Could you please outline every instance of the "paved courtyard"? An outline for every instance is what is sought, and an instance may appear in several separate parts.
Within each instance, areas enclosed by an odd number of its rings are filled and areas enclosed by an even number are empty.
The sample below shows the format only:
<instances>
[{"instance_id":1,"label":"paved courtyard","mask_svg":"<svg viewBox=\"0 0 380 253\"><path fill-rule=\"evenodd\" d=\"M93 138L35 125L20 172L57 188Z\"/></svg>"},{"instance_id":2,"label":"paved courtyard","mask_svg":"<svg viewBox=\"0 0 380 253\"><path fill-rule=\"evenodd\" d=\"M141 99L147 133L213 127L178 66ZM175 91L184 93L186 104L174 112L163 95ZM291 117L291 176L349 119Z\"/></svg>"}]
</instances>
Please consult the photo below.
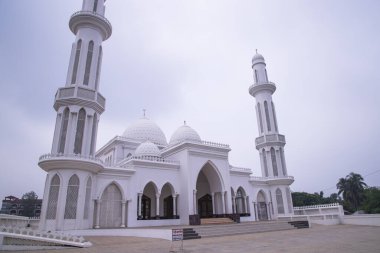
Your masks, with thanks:
<instances>
[{"instance_id":1,"label":"paved courtyard","mask_svg":"<svg viewBox=\"0 0 380 253\"><path fill-rule=\"evenodd\" d=\"M346 225L327 226L315 225L310 229L303 229L261 233L233 236L206 238L195 240L184 241L184 248L186 253L194 252L207 253L214 253L258 252L262 253L271 252L292 252L296 253L301 252L321 252L325 253L330 252L354 253L369 252L380 253L380 227ZM67 249L46 251L32 251L35 253L58 252L56 253L80 253L84 252L103 253L138 253L142 252L157 253L165 253L169 252L171 246L171 242L166 240L130 237L87 237L95 246L85 249Z\"/></svg>"}]
</instances>

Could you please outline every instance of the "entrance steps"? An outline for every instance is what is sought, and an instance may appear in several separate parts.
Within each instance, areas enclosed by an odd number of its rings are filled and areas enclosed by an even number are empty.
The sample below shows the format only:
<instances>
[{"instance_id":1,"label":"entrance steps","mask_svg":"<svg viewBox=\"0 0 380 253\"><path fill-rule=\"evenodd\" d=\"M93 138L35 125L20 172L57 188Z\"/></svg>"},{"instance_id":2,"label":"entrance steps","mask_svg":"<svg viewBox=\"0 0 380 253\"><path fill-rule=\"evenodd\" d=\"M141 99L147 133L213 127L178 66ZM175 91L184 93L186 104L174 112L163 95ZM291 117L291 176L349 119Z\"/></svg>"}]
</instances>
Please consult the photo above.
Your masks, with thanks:
<instances>
[{"instance_id":1,"label":"entrance steps","mask_svg":"<svg viewBox=\"0 0 380 253\"><path fill-rule=\"evenodd\" d=\"M232 235L245 234L265 232L287 230L298 229L287 221L261 221L259 222L240 223L213 225L206 225L194 227L193 228L197 234L203 238L206 237L211 237Z\"/></svg>"},{"instance_id":2,"label":"entrance steps","mask_svg":"<svg viewBox=\"0 0 380 253\"><path fill-rule=\"evenodd\" d=\"M232 224L235 222L229 218L201 218L201 225L208 225L225 224Z\"/></svg>"}]
</instances>

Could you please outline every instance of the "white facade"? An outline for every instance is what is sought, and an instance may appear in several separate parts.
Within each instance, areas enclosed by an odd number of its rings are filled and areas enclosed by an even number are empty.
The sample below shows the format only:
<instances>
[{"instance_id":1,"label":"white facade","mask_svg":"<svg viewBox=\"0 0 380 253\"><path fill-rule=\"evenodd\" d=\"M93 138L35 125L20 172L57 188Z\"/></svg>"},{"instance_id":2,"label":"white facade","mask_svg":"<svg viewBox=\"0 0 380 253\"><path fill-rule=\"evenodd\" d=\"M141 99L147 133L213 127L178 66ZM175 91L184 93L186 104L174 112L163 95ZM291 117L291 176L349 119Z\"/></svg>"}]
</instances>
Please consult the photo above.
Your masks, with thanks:
<instances>
[{"instance_id":1,"label":"white facade","mask_svg":"<svg viewBox=\"0 0 380 253\"><path fill-rule=\"evenodd\" d=\"M256 140L256 147L259 151L261 161L262 177L253 177L250 169L234 167L229 162L229 145L204 141L197 132L185 123L177 129L168 142L163 132L155 123L144 116L129 126L121 136L116 136L95 153L98 120L105 109L105 99L99 92L99 80L102 52L101 43L110 37L112 30L111 25L104 16L104 0L84 0L82 10L71 17L69 25L76 37L72 50L66 84L64 88L59 88L55 98L54 108L57 112L56 126L51 153L40 157L39 166L47 172L40 226L41 230L67 230L78 229L198 224L201 217L229 217L235 220L250 221L276 219L280 216L293 214L292 204L289 186L294 180L287 172L284 154L285 137L279 134L272 95L277 87L268 80L264 58L258 54L253 57L252 64L255 82L249 89L249 93L256 98L256 109L260 135Z\"/></svg>"}]
</instances>

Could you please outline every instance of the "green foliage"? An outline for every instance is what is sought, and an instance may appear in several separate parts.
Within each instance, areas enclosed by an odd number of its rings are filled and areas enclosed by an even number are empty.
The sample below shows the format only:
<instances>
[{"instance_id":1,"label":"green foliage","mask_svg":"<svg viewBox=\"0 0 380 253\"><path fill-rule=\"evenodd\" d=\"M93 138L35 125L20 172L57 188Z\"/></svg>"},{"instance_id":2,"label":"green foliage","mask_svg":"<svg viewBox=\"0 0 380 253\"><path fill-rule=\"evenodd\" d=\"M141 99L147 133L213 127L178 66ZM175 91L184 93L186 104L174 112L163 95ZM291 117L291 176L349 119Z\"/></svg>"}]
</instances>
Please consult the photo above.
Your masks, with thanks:
<instances>
[{"instance_id":1,"label":"green foliage","mask_svg":"<svg viewBox=\"0 0 380 253\"><path fill-rule=\"evenodd\" d=\"M22 199L22 205L24 206L23 215L23 216L32 217L34 216L34 205L38 204L37 203L38 195L33 191L31 191L24 194L23 195L21 199Z\"/></svg>"},{"instance_id":2,"label":"green foliage","mask_svg":"<svg viewBox=\"0 0 380 253\"><path fill-rule=\"evenodd\" d=\"M364 183L363 178L360 174L357 174L352 172L344 178L340 178L337 184L338 194L342 194L344 200L350 205L350 209L358 210L359 206L363 202L364 198L364 192L366 186L368 186Z\"/></svg>"},{"instance_id":3,"label":"green foliage","mask_svg":"<svg viewBox=\"0 0 380 253\"><path fill-rule=\"evenodd\" d=\"M312 194L304 192L293 192L292 195L293 205L296 207L301 206L318 205L323 204L336 203L341 201L337 194L331 194L330 197L323 197L324 195L323 191L319 192L321 193L316 193Z\"/></svg>"},{"instance_id":4,"label":"green foliage","mask_svg":"<svg viewBox=\"0 0 380 253\"><path fill-rule=\"evenodd\" d=\"M370 187L364 190L364 195L365 199L361 207L365 212L370 213L380 213L380 189L375 187Z\"/></svg>"},{"instance_id":5,"label":"green foliage","mask_svg":"<svg viewBox=\"0 0 380 253\"><path fill-rule=\"evenodd\" d=\"M34 200L38 199L38 195L33 191L29 191L31 192L28 192L24 194L23 193L22 200Z\"/></svg>"}]
</instances>

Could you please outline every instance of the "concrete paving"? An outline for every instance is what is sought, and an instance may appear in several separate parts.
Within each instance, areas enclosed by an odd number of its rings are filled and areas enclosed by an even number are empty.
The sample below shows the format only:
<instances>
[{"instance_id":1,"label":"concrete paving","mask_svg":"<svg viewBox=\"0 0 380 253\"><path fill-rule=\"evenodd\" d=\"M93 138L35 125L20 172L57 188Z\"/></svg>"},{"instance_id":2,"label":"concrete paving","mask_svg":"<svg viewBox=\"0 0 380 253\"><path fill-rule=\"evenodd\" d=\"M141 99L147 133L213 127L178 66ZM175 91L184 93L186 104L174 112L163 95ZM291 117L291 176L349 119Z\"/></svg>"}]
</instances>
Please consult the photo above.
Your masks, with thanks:
<instances>
[{"instance_id":1,"label":"concrete paving","mask_svg":"<svg viewBox=\"0 0 380 253\"><path fill-rule=\"evenodd\" d=\"M341 253L380 252L380 227L368 226L342 225L326 226L316 225L309 229L302 229L260 233L241 235L217 237L194 240L184 241L184 248L186 253L194 252L205 253L222 253L251 252L270 253L274 252L311 253L328 252ZM83 253L87 252L96 253L138 253L142 252L157 253L168 253L171 247L171 242L163 239L155 239L131 237L94 237L85 237L95 245L90 248L82 249L66 249L45 251L32 251L35 253L45 253L49 252L66 253ZM176 242L175 247L180 243ZM15 252L23 252L21 251L12 251Z\"/></svg>"}]
</instances>

